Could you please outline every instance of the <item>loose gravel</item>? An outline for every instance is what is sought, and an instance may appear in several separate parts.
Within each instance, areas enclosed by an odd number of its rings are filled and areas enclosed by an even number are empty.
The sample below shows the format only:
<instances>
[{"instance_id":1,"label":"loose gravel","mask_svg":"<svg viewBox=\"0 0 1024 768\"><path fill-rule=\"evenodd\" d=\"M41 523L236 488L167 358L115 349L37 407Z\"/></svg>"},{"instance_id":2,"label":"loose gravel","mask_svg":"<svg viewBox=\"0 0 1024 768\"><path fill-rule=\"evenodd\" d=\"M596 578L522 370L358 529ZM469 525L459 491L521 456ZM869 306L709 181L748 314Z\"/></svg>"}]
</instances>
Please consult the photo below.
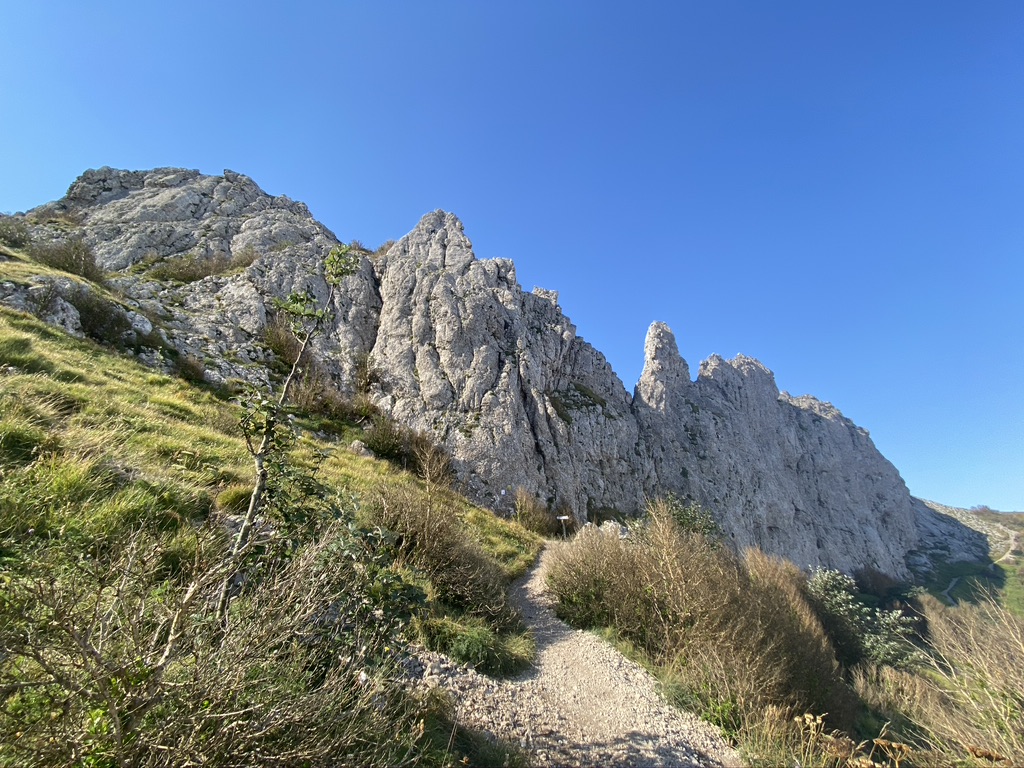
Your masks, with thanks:
<instances>
[{"instance_id":1,"label":"loose gravel","mask_svg":"<svg viewBox=\"0 0 1024 768\"><path fill-rule=\"evenodd\" d=\"M530 572L512 586L511 597L534 634L539 652L533 668L511 679L493 679L437 654L423 654L425 684L444 686L454 696L460 723L521 747L529 754L531 766L739 766L743 763L713 726L667 704L658 692L656 681L643 669L596 636L570 627L556 617L544 589L547 549Z\"/></svg>"}]
</instances>

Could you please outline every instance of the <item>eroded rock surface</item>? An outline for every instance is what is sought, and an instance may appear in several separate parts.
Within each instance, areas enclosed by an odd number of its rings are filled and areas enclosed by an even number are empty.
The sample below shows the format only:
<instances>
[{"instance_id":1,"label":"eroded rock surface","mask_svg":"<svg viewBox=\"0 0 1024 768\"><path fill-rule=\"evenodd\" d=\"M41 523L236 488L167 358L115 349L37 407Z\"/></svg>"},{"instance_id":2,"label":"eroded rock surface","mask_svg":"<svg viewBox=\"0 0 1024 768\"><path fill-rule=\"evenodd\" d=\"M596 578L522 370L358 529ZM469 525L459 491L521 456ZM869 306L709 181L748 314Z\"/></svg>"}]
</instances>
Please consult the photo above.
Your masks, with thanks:
<instances>
[{"instance_id":1,"label":"eroded rock surface","mask_svg":"<svg viewBox=\"0 0 1024 768\"><path fill-rule=\"evenodd\" d=\"M749 357L704 360L694 381L667 325L653 323L646 339L644 372L631 396L601 353L582 339L560 309L555 291L521 289L511 260L477 260L459 219L436 210L385 252L364 256L359 272L347 278L335 300L333 326L314 349L338 389L353 391L359 361L368 359L377 373L369 396L400 422L432 434L454 456L460 480L471 497L497 510L509 511L517 487L582 519L599 510L636 514L647 497L671 492L699 502L716 515L735 547L756 546L805 566L825 565L849 571L866 566L905 577L906 557L939 523L919 512L895 468L878 453L868 435L827 403L778 391L771 371ZM130 318L148 318L171 346L203 364L210 379L265 380L268 355L264 341L272 299L304 288L324 300L328 293L320 264L338 239L300 203L266 194L250 178L228 171L217 177L177 169L131 172L106 168L82 174L63 199L29 212L37 237L59 238L70 224L92 246ZM153 268L190 262L211 265L209 276L183 282ZM11 285L0 291L0 300L25 307L32 287ZM76 318L61 304L53 304L61 325L73 326Z\"/></svg>"}]
</instances>

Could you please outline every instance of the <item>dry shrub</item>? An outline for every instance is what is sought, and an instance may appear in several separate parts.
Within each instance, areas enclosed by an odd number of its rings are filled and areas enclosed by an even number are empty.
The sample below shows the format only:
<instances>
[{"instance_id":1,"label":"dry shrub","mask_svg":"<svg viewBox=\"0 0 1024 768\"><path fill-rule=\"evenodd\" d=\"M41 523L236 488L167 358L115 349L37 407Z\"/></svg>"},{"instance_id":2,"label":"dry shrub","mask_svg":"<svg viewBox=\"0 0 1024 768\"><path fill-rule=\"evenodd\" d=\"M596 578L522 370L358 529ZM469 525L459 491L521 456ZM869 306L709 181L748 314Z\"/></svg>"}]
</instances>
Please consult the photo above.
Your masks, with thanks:
<instances>
[{"instance_id":1,"label":"dry shrub","mask_svg":"<svg viewBox=\"0 0 1024 768\"><path fill-rule=\"evenodd\" d=\"M844 683L827 638L799 591L799 573L767 557L748 554L746 564L712 538L683 530L664 504L651 504L645 527L635 527L627 540L589 527L555 551L548 578L562 617L584 626L609 626L663 670L672 697L736 734L771 703L802 711L833 712L831 723L841 727L851 724L856 703Z\"/></svg>"},{"instance_id":2,"label":"dry shrub","mask_svg":"<svg viewBox=\"0 0 1024 768\"><path fill-rule=\"evenodd\" d=\"M79 237L73 237L68 239L49 243L33 243L29 248L29 255L38 262L59 270L78 275L92 282L99 283L103 281L104 273L97 264L93 250Z\"/></svg>"},{"instance_id":3,"label":"dry shrub","mask_svg":"<svg viewBox=\"0 0 1024 768\"><path fill-rule=\"evenodd\" d=\"M994 762L993 755L1016 765L1024 761L1024 621L992 600L949 607L930 597L921 598L927 626L928 662L924 669L902 670L872 665L854 669L854 687L867 706L891 722L894 730L921 750L916 758L928 764L960 764L978 759Z\"/></svg>"},{"instance_id":4,"label":"dry shrub","mask_svg":"<svg viewBox=\"0 0 1024 768\"><path fill-rule=\"evenodd\" d=\"M290 403L307 414L322 417L334 422L361 425L370 422L373 417L379 414L378 409L366 395L358 394L353 397L347 397L338 390L327 375L314 365L307 365L301 376L290 390ZM328 424L323 428L330 428Z\"/></svg>"},{"instance_id":5,"label":"dry shrub","mask_svg":"<svg viewBox=\"0 0 1024 768\"><path fill-rule=\"evenodd\" d=\"M360 352L355 355L353 362L354 373L353 374L353 382L357 393L362 394L368 394L372 387L380 382L382 375L380 370L375 364L370 354L365 352Z\"/></svg>"},{"instance_id":6,"label":"dry shrub","mask_svg":"<svg viewBox=\"0 0 1024 768\"><path fill-rule=\"evenodd\" d=\"M223 575L223 538L217 530L195 531L178 581L161 582L162 545L138 532L123 542L110 563L54 555L39 574L28 569L8 573L0 601L0 687L6 703L0 710L0 765L97 765L166 766L177 765L396 765L414 756L422 730L414 705L397 680L396 639L403 623L401 590L342 523L320 542L303 548L286 561L266 562L234 604L226 626L212 616L213 599ZM364 552L363 569L353 564L355 552Z\"/></svg>"},{"instance_id":7,"label":"dry shrub","mask_svg":"<svg viewBox=\"0 0 1024 768\"><path fill-rule=\"evenodd\" d=\"M263 345L276 356L279 372L286 373L302 350L301 343L295 335L285 317L275 314L270 319L264 329L263 338Z\"/></svg>"},{"instance_id":8,"label":"dry shrub","mask_svg":"<svg viewBox=\"0 0 1024 768\"><path fill-rule=\"evenodd\" d=\"M411 446L417 474L427 482L444 488L450 487L454 479L454 465L450 455L446 450L421 433L416 433L411 442Z\"/></svg>"},{"instance_id":9,"label":"dry shrub","mask_svg":"<svg viewBox=\"0 0 1024 768\"><path fill-rule=\"evenodd\" d=\"M917 696L911 710L913 719L925 730L936 747L955 753L962 747L1002 755L1016 765L1024 761L1024 621L993 600L983 600L979 603L948 607L929 597L924 604L931 647L931 674L926 678L932 691L927 696Z\"/></svg>"},{"instance_id":10,"label":"dry shrub","mask_svg":"<svg viewBox=\"0 0 1024 768\"><path fill-rule=\"evenodd\" d=\"M15 248L24 248L30 245L32 241L31 234L25 221L17 219L11 216L4 215L0 215L0 244Z\"/></svg>"},{"instance_id":11,"label":"dry shrub","mask_svg":"<svg viewBox=\"0 0 1024 768\"><path fill-rule=\"evenodd\" d=\"M643 589L632 581L637 571L633 567L638 551L620 537L587 525L571 541L553 544L547 572L547 584L556 601L555 611L559 616L575 626L585 628L616 626L614 611L623 602L615 598L620 594L628 597Z\"/></svg>"},{"instance_id":12,"label":"dry shrub","mask_svg":"<svg viewBox=\"0 0 1024 768\"><path fill-rule=\"evenodd\" d=\"M79 285L67 299L78 311L82 331L89 337L96 341L122 350L133 341L137 340L130 321L125 311L116 303L107 299L98 292Z\"/></svg>"},{"instance_id":13,"label":"dry shrub","mask_svg":"<svg viewBox=\"0 0 1024 768\"><path fill-rule=\"evenodd\" d=\"M794 563L767 555L759 550L751 549L744 552L743 563L751 583L751 589L764 609L764 619L773 634L780 640L780 661L790 666L790 679L799 680L805 706L819 712L828 711L830 725L846 729L851 728L859 707L856 696L844 681L843 671L837 660L836 652L814 608L807 599L804 590L805 576Z\"/></svg>"},{"instance_id":14,"label":"dry shrub","mask_svg":"<svg viewBox=\"0 0 1024 768\"><path fill-rule=\"evenodd\" d=\"M428 577L439 601L451 607L486 620L499 630L519 629L520 618L508 601L506 591L506 580L500 566L483 551L465 532L455 510L446 503L447 493L422 494L400 486L384 486L365 508L373 523L397 534L399 564L413 567Z\"/></svg>"},{"instance_id":15,"label":"dry shrub","mask_svg":"<svg viewBox=\"0 0 1024 768\"><path fill-rule=\"evenodd\" d=\"M875 766L881 768L880 764L871 761L867 754L868 742L856 742L844 733L831 728L827 716L802 713L785 706L770 704L745 723L740 737L745 755L752 765L759 766L795 765L804 768L850 768Z\"/></svg>"},{"instance_id":16,"label":"dry shrub","mask_svg":"<svg viewBox=\"0 0 1024 768\"><path fill-rule=\"evenodd\" d=\"M164 260L147 269L147 276L155 280L191 283L215 275L247 267L255 261L257 255L252 247L242 249L234 256L222 253L205 256L192 254Z\"/></svg>"},{"instance_id":17,"label":"dry shrub","mask_svg":"<svg viewBox=\"0 0 1024 768\"><path fill-rule=\"evenodd\" d=\"M196 384L202 384L206 383L206 370L203 360L191 354L181 354L173 360L172 367L176 374L186 381Z\"/></svg>"},{"instance_id":18,"label":"dry shrub","mask_svg":"<svg viewBox=\"0 0 1024 768\"><path fill-rule=\"evenodd\" d=\"M366 446L378 456L396 463L404 468L408 468L411 458L408 452L408 436L406 431L392 419L383 413L373 417L372 424L365 431L363 439Z\"/></svg>"},{"instance_id":19,"label":"dry shrub","mask_svg":"<svg viewBox=\"0 0 1024 768\"><path fill-rule=\"evenodd\" d=\"M557 514L551 510L523 488L517 488L514 501L514 514L516 521L529 530L546 537L554 537L562 534L562 528Z\"/></svg>"},{"instance_id":20,"label":"dry shrub","mask_svg":"<svg viewBox=\"0 0 1024 768\"><path fill-rule=\"evenodd\" d=\"M387 415L378 413L373 418L371 426L365 431L363 439L366 446L378 456L394 463L404 469L414 472L430 483L446 487L450 485L454 477L454 467L450 456L444 448L436 444L428 435L400 425Z\"/></svg>"}]
</instances>

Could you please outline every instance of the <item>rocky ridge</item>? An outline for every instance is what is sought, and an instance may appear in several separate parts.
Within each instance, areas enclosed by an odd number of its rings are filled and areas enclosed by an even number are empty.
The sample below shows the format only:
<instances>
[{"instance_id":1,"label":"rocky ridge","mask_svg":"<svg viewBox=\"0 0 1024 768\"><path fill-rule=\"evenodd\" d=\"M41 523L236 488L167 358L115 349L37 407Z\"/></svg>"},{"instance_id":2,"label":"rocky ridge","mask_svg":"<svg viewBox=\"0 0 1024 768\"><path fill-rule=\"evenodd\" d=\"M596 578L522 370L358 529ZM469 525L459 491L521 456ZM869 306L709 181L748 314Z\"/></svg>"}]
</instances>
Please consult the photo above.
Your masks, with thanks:
<instances>
[{"instance_id":1,"label":"rocky ridge","mask_svg":"<svg viewBox=\"0 0 1024 768\"><path fill-rule=\"evenodd\" d=\"M437 210L384 252L368 254L335 298L333 325L314 351L339 390L353 391L360 361L370 360L377 374L368 395L399 422L429 433L451 452L467 495L501 512L509 511L517 487L582 519L600 512L637 513L646 497L671 492L712 509L734 547L756 546L807 567L823 565L848 571L867 566L897 576L907 576L907 559L941 538L973 547L977 539L953 518L914 502L895 468L877 452L868 435L829 404L779 391L769 370L751 357L703 361L694 381L668 326L655 322L647 334L644 371L633 393L628 392L601 353L582 339L558 305L557 292L522 289L510 260L477 258L458 218ZM263 340L271 299L305 288L324 301L329 292L322 276L322 258L339 240L300 203L266 194L249 178L229 171L218 177L174 168L137 172L104 168L83 173L62 199L28 212L36 238L60 238L71 228L93 247L136 337L157 333L168 346L201 362L210 380L265 380L268 355ZM0 301L41 314L75 334L77 315L57 279L42 277L28 283L0 283ZM154 278L153 267L187 262L213 265L208 276L188 282ZM148 363L162 364L160 351L141 350ZM32 292L56 294L42 306Z\"/></svg>"}]
</instances>

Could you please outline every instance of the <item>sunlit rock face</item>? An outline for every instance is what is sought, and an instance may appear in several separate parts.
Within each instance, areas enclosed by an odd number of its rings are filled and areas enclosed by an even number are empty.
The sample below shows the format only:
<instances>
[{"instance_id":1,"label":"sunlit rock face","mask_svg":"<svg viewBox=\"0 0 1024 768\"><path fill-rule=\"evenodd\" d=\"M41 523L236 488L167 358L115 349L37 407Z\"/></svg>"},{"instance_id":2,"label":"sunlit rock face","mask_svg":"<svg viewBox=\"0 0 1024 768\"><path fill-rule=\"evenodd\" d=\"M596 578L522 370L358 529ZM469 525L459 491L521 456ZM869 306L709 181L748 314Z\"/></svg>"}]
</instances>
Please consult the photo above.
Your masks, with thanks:
<instances>
[{"instance_id":1,"label":"sunlit rock face","mask_svg":"<svg viewBox=\"0 0 1024 768\"><path fill-rule=\"evenodd\" d=\"M867 434L828 404L779 392L771 372L751 357L703 361L694 381L668 326L654 322L646 339L644 372L631 396L601 354L577 334L553 291L521 289L511 260L477 260L461 222L452 214L436 210L384 252L364 256L358 273L346 279L334 300L332 325L314 351L338 389L352 392L359 360L369 359L377 373L369 393L376 404L400 422L433 435L455 458L459 481L469 496L501 512L509 511L517 487L584 520L599 510L637 514L647 499L669 492L700 503L715 514L736 549L754 545L806 567L824 565L850 571L867 566L898 576L907 575L905 556L918 545L913 501L895 468L878 453ZM134 317L150 317L173 346L205 363L210 379L266 380L264 330L272 315L271 299L307 289L324 301L329 293L319 265L338 239L300 203L266 194L250 178L228 171L216 177L174 168L132 173L105 168L82 175L63 199L29 213L36 221L70 220L93 248ZM185 259L219 265L209 276L187 282L153 279L153 267ZM59 237L53 224L38 224L37 235Z\"/></svg>"},{"instance_id":2,"label":"sunlit rock face","mask_svg":"<svg viewBox=\"0 0 1024 768\"><path fill-rule=\"evenodd\" d=\"M653 475L647 486L696 500L717 514L729 538L739 550L752 545L785 557L802 566L826 565L848 571L868 566L887 573L905 575L905 551L915 543L917 534L911 498L896 469L877 452L869 437L832 406L810 397L793 398L777 389L772 373L757 361L740 355L730 362L716 356L702 363L696 382L690 382L669 329L656 323L647 334L647 363L637 387L635 408Z\"/></svg>"}]
</instances>

